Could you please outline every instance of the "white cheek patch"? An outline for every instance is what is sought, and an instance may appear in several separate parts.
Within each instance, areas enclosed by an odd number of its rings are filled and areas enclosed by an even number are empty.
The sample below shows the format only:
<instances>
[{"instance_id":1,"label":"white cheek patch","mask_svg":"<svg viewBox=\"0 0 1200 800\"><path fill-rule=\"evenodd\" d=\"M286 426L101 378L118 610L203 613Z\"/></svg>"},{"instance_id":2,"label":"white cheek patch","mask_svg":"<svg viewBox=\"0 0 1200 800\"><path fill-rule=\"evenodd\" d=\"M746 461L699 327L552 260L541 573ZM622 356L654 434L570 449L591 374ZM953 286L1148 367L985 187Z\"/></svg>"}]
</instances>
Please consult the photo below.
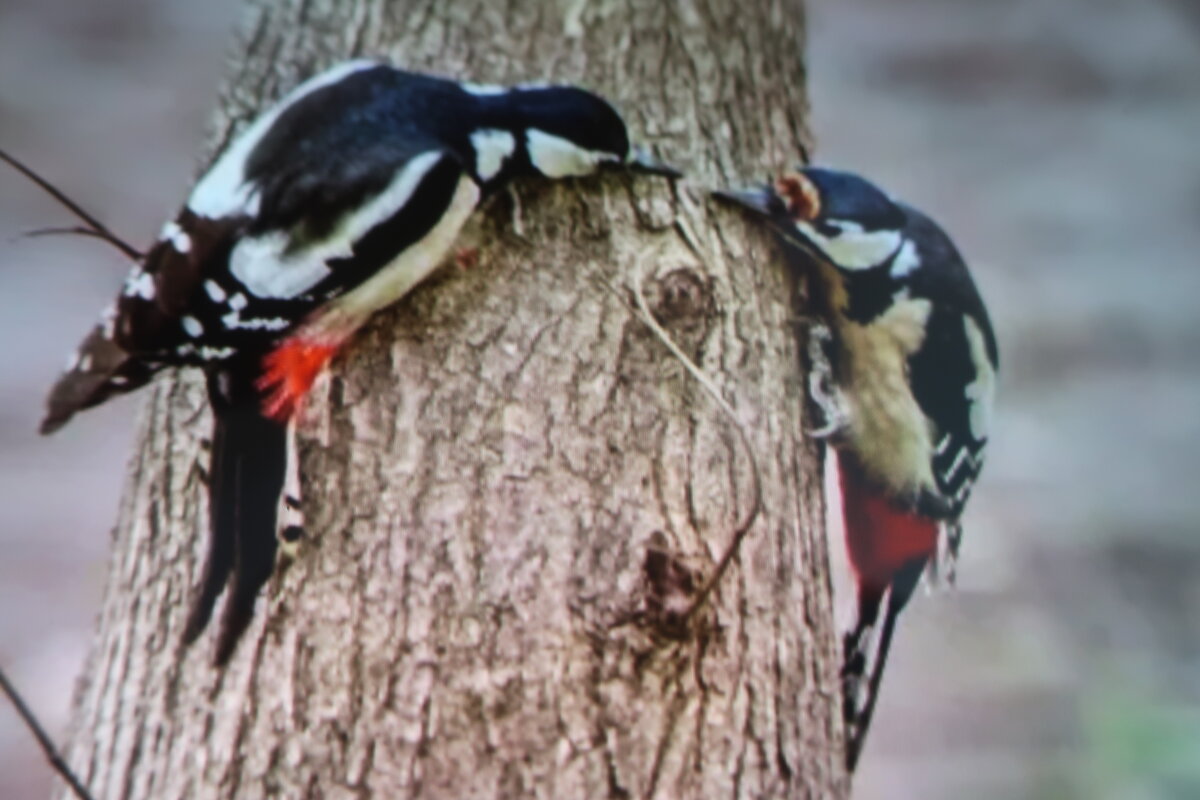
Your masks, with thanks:
<instances>
[{"instance_id":1,"label":"white cheek patch","mask_svg":"<svg viewBox=\"0 0 1200 800\"><path fill-rule=\"evenodd\" d=\"M230 272L253 294L262 298L290 299L305 293L332 273L326 261L336 258L346 258L353 255L353 245L369 230L392 216L408 202L422 179L444 157L440 151L429 151L410 160L385 189L364 205L344 216L328 237L296 251L291 250L292 239L287 232L277 231L239 241L230 255Z\"/></svg>"},{"instance_id":2,"label":"white cheek patch","mask_svg":"<svg viewBox=\"0 0 1200 800\"><path fill-rule=\"evenodd\" d=\"M859 225L853 222L832 220L828 223L842 229L842 235L827 238L808 222L800 221L795 222L798 229L838 267L847 270L867 269L878 266L892 256L902 244L903 238L899 231L887 230L867 232Z\"/></svg>"},{"instance_id":3,"label":"white cheek patch","mask_svg":"<svg viewBox=\"0 0 1200 800\"><path fill-rule=\"evenodd\" d=\"M915 243L907 238L901 246L892 263L890 273L893 278L901 278L907 276L920 266L921 262Z\"/></svg>"},{"instance_id":4,"label":"white cheek patch","mask_svg":"<svg viewBox=\"0 0 1200 800\"><path fill-rule=\"evenodd\" d=\"M988 356L985 338L981 330L971 317L964 315L964 326L971 356L976 372L975 380L965 387L965 395L970 403L969 422L972 435L977 441L986 441L991 424L996 382L996 373Z\"/></svg>"},{"instance_id":5,"label":"white cheek patch","mask_svg":"<svg viewBox=\"0 0 1200 800\"><path fill-rule=\"evenodd\" d=\"M507 159L516 151L516 140L510 132L496 129L485 129L473 133L470 138L472 145L476 152L476 172L483 181L489 180L499 173Z\"/></svg>"},{"instance_id":6,"label":"white cheek patch","mask_svg":"<svg viewBox=\"0 0 1200 800\"><path fill-rule=\"evenodd\" d=\"M194 187L186 206L197 215L214 219L232 215L255 215L258 210L258 197L254 187L245 183L245 168L247 159L284 110L318 89L331 85L356 72L380 66L380 61L358 60L345 63L319 74L300 84L242 133Z\"/></svg>"},{"instance_id":7,"label":"white cheek patch","mask_svg":"<svg viewBox=\"0 0 1200 800\"><path fill-rule=\"evenodd\" d=\"M578 146L566 139L531 128L527 133L527 147L531 163L540 173L550 178L575 177L593 174L601 162L619 163L620 159L617 155L601 151L592 151Z\"/></svg>"}]
</instances>

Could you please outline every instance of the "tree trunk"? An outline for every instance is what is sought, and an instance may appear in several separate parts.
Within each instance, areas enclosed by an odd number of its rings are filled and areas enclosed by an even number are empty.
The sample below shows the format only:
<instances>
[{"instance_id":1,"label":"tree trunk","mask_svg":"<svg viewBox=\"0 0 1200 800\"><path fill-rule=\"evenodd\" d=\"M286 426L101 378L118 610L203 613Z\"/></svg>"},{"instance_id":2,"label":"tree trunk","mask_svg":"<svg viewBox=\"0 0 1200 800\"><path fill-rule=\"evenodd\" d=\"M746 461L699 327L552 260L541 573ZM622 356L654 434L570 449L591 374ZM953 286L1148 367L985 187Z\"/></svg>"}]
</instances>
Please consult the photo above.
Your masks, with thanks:
<instances>
[{"instance_id":1,"label":"tree trunk","mask_svg":"<svg viewBox=\"0 0 1200 800\"><path fill-rule=\"evenodd\" d=\"M482 246L475 267L451 267L373 322L315 390L300 437L309 540L260 597L258 617L225 671L212 668L210 636L186 651L179 644L188 602L202 565L208 513L199 471L210 421L198 379L186 374L155 385L120 513L99 629L76 702L70 761L99 798L369 797L578 798L843 797L837 665L823 524L821 450L804 438L804 386L795 336L797 296L766 237L706 202L702 188L759 178L797 160L806 132L801 0L591 0L426 0L264 0L254 3L218 115L220 140L308 73L355 54L384 55L404 66L488 82L548 80L586 85L615 101L640 139L689 171L693 185L619 175L554 185L530 182L489 204L467 234ZM762 510L705 610L685 631L668 624L713 566L755 499L751 457L761 473ZM719 386L742 421L752 457L727 418L639 318L630 288L640 284L665 330Z\"/></svg>"}]
</instances>

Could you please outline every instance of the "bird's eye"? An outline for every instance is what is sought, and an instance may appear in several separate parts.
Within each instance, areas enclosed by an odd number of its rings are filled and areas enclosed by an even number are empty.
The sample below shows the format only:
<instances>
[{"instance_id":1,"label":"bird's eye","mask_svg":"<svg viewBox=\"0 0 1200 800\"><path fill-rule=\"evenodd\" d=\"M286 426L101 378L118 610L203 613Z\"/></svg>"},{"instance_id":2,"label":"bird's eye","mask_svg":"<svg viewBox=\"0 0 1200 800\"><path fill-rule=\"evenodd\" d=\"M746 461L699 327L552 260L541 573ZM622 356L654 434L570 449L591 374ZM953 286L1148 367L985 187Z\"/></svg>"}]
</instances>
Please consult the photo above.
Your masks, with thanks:
<instances>
[{"instance_id":1,"label":"bird's eye","mask_svg":"<svg viewBox=\"0 0 1200 800\"><path fill-rule=\"evenodd\" d=\"M810 180L798 173L787 173L776 181L776 192L787 205L789 216L798 221L813 221L820 213L820 199L817 189Z\"/></svg>"}]
</instances>

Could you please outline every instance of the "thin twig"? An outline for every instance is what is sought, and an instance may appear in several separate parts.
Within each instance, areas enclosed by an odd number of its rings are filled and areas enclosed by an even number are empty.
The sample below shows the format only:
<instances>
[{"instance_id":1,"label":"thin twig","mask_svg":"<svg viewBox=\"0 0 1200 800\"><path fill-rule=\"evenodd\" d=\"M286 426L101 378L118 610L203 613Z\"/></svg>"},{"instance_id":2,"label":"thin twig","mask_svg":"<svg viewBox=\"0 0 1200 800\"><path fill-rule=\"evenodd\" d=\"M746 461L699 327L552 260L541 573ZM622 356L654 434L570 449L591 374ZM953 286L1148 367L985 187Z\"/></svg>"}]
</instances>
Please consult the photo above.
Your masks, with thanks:
<instances>
[{"instance_id":1,"label":"thin twig","mask_svg":"<svg viewBox=\"0 0 1200 800\"><path fill-rule=\"evenodd\" d=\"M713 573L703 585L681 618L681 622L686 625L698 612L723 576L740 547L742 541L753 525L762 509L761 483L758 462L751 447L745 427L734 410L711 381L678 346L654 318L650 311L642 290L644 257L636 263L632 289L643 321L717 404L731 421L745 450L750 463L753 489L753 500L748 514L736 527Z\"/></svg>"},{"instance_id":2,"label":"thin twig","mask_svg":"<svg viewBox=\"0 0 1200 800\"><path fill-rule=\"evenodd\" d=\"M42 189L82 221L93 233L98 238L103 239L121 251L132 260L141 261L144 255L135 249L113 233L98 220L65 195L60 190L29 167L2 149L0 149L0 159L8 164Z\"/></svg>"},{"instance_id":3,"label":"thin twig","mask_svg":"<svg viewBox=\"0 0 1200 800\"><path fill-rule=\"evenodd\" d=\"M41 228L22 232L17 238L36 238L60 235L75 235L96 238L110 245L119 250L124 254L128 255L126 249L116 242L105 233L81 226L72 226L70 227L53 227Z\"/></svg>"},{"instance_id":4,"label":"thin twig","mask_svg":"<svg viewBox=\"0 0 1200 800\"><path fill-rule=\"evenodd\" d=\"M88 790L74 774L38 721L15 688L9 681L5 673L0 668L0 688L13 704L19 714L38 742L51 765L68 785L79 800L94 800Z\"/></svg>"}]
</instances>

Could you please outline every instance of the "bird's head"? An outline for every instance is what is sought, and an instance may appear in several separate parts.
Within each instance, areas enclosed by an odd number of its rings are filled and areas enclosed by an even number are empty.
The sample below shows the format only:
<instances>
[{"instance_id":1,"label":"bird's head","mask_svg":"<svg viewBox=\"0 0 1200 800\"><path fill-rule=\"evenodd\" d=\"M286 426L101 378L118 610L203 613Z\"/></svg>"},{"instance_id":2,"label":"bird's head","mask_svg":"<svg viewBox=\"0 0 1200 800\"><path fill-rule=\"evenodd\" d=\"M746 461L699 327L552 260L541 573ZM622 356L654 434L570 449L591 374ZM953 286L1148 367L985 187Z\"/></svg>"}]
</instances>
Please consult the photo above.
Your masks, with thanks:
<instances>
[{"instance_id":1,"label":"bird's head","mask_svg":"<svg viewBox=\"0 0 1200 800\"><path fill-rule=\"evenodd\" d=\"M678 171L656 160L643 150L632 146L625 122L611 104L597 94L572 86L546 85L525 85L511 89L500 101L511 119L507 127L523 137L522 146L532 171L548 178L586 176L608 168L622 168L670 177L681 177Z\"/></svg>"},{"instance_id":2,"label":"bird's head","mask_svg":"<svg viewBox=\"0 0 1200 800\"><path fill-rule=\"evenodd\" d=\"M894 256L903 244L906 215L903 209L874 184L852 173L816 167L801 167L780 177L771 184L738 191L723 191L715 193L718 198L735 204L763 218L790 244L800 247L841 270L851 272L879 267Z\"/></svg>"}]
</instances>

